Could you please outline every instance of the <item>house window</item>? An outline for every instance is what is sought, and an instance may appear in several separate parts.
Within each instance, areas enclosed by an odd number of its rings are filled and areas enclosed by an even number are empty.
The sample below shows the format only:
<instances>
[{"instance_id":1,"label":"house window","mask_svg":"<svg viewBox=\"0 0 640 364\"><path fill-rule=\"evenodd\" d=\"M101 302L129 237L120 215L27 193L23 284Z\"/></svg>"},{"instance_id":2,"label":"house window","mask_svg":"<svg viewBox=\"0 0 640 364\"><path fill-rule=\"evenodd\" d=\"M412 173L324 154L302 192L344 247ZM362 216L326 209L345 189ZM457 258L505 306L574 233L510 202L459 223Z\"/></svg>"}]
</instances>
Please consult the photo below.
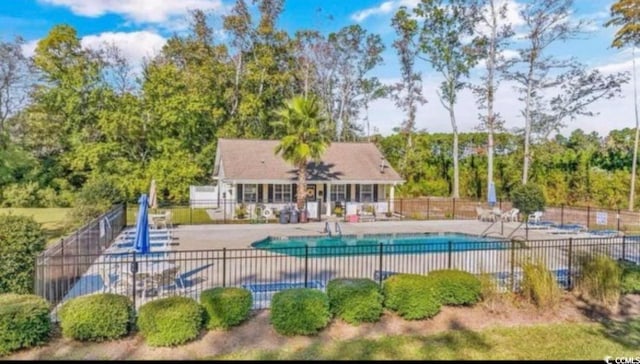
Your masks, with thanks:
<instances>
[{"instance_id":1,"label":"house window","mask_svg":"<svg viewBox=\"0 0 640 364\"><path fill-rule=\"evenodd\" d=\"M257 202L258 192L258 185L256 184L245 184L243 187L243 202L249 202L247 203Z\"/></svg>"},{"instance_id":2,"label":"house window","mask_svg":"<svg viewBox=\"0 0 640 364\"><path fill-rule=\"evenodd\" d=\"M332 185L331 188L331 201L346 201L346 191L347 185L342 184L344 185Z\"/></svg>"},{"instance_id":3,"label":"house window","mask_svg":"<svg viewBox=\"0 0 640 364\"><path fill-rule=\"evenodd\" d=\"M363 202L374 202L373 199L374 195L373 190L374 192L374 185L372 184L362 184L360 187L360 201Z\"/></svg>"},{"instance_id":4,"label":"house window","mask_svg":"<svg viewBox=\"0 0 640 364\"><path fill-rule=\"evenodd\" d=\"M273 203L279 203L292 202L292 184L277 184L273 186Z\"/></svg>"}]
</instances>

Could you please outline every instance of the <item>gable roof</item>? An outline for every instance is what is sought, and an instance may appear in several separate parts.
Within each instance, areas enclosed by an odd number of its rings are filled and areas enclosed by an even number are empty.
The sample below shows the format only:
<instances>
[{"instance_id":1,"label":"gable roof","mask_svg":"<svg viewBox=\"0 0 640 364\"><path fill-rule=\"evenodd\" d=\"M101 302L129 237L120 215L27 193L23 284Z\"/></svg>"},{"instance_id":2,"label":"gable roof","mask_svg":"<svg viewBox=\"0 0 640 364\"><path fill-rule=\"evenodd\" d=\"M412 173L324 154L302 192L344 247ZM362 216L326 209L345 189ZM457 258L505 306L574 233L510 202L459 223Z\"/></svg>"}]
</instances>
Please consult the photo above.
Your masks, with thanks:
<instances>
[{"instance_id":1,"label":"gable roof","mask_svg":"<svg viewBox=\"0 0 640 364\"><path fill-rule=\"evenodd\" d=\"M228 139L220 138L218 142L214 170L214 176L218 176L223 169L223 180L239 183L248 183L258 181L265 183L297 182L297 169L283 160L281 156L274 153L279 140ZM384 159L384 167L381 174L381 159L383 155L373 143L353 143L335 142L330 145L322 156L320 162L309 162L308 167L307 181L330 181L348 183L354 182L365 183L402 183L403 179Z\"/></svg>"}]
</instances>

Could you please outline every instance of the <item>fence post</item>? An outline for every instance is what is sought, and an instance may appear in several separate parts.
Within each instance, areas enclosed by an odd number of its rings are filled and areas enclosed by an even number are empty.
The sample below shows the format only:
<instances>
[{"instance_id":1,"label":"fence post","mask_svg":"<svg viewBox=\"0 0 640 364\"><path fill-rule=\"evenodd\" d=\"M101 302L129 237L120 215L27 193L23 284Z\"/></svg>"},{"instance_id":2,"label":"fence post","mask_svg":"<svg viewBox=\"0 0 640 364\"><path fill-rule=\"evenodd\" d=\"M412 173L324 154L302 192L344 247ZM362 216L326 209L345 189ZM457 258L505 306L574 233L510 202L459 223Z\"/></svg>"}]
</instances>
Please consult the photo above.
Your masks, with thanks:
<instances>
[{"instance_id":1,"label":"fence post","mask_svg":"<svg viewBox=\"0 0 640 364\"><path fill-rule=\"evenodd\" d=\"M564 225L564 205L565 207L564 203L562 204L561 205L561 225Z\"/></svg>"},{"instance_id":2,"label":"fence post","mask_svg":"<svg viewBox=\"0 0 640 364\"><path fill-rule=\"evenodd\" d=\"M133 303L133 307L136 307L136 278L138 270L138 264L136 260L136 253L137 252L133 251L133 260L130 267L130 271L132 275L132 291Z\"/></svg>"},{"instance_id":3,"label":"fence post","mask_svg":"<svg viewBox=\"0 0 640 364\"><path fill-rule=\"evenodd\" d=\"M226 199L223 199L223 223L226 224L227 217L226 216L227 210L226 212L227 204Z\"/></svg>"},{"instance_id":4,"label":"fence post","mask_svg":"<svg viewBox=\"0 0 640 364\"><path fill-rule=\"evenodd\" d=\"M226 287L226 248L227 247L223 248L222 268L222 286L225 287Z\"/></svg>"},{"instance_id":5,"label":"fence post","mask_svg":"<svg viewBox=\"0 0 640 364\"><path fill-rule=\"evenodd\" d=\"M572 237L570 237L569 240L568 259L568 263L567 280L568 290L572 290Z\"/></svg>"},{"instance_id":6,"label":"fence post","mask_svg":"<svg viewBox=\"0 0 640 364\"><path fill-rule=\"evenodd\" d=\"M427 198L427 220L431 219L430 218L430 198Z\"/></svg>"},{"instance_id":7,"label":"fence post","mask_svg":"<svg viewBox=\"0 0 640 364\"><path fill-rule=\"evenodd\" d=\"M65 254L64 253L64 244L65 246L64 238L62 238L60 239L61 249L61 254L63 258ZM64 264L64 259L63 261L63 266Z\"/></svg>"},{"instance_id":8,"label":"fence post","mask_svg":"<svg viewBox=\"0 0 640 364\"><path fill-rule=\"evenodd\" d=\"M515 242L513 239L511 242L511 262L510 266L511 284L511 291L514 292L515 290Z\"/></svg>"},{"instance_id":9,"label":"fence post","mask_svg":"<svg viewBox=\"0 0 640 364\"><path fill-rule=\"evenodd\" d=\"M127 205L126 200L123 204L124 211L123 213L123 217L124 221L123 222L123 226L127 226Z\"/></svg>"},{"instance_id":10,"label":"fence post","mask_svg":"<svg viewBox=\"0 0 640 364\"><path fill-rule=\"evenodd\" d=\"M450 239L448 242L448 263L447 265L448 269L451 269L452 257L452 242Z\"/></svg>"},{"instance_id":11,"label":"fence post","mask_svg":"<svg viewBox=\"0 0 640 364\"><path fill-rule=\"evenodd\" d=\"M455 220L455 205L456 207L455 201L456 203L456 198L452 198L452 219Z\"/></svg>"},{"instance_id":12,"label":"fence post","mask_svg":"<svg viewBox=\"0 0 640 364\"><path fill-rule=\"evenodd\" d=\"M190 205L189 210L190 213L188 214L190 215L189 217L190 225L193 225L192 212L193 210Z\"/></svg>"},{"instance_id":13,"label":"fence post","mask_svg":"<svg viewBox=\"0 0 640 364\"><path fill-rule=\"evenodd\" d=\"M586 222L587 229L589 229L590 215L590 205L588 205L587 208L587 224Z\"/></svg>"},{"instance_id":14,"label":"fence post","mask_svg":"<svg viewBox=\"0 0 640 364\"><path fill-rule=\"evenodd\" d=\"M379 243L379 276L378 278L380 287L382 285L383 275L383 243Z\"/></svg>"},{"instance_id":15,"label":"fence post","mask_svg":"<svg viewBox=\"0 0 640 364\"><path fill-rule=\"evenodd\" d=\"M616 218L617 220L617 231L620 231L620 210L618 207L617 212Z\"/></svg>"},{"instance_id":16,"label":"fence post","mask_svg":"<svg viewBox=\"0 0 640 364\"><path fill-rule=\"evenodd\" d=\"M626 237L627 236L623 235L622 240L622 260L624 261L626 258Z\"/></svg>"},{"instance_id":17,"label":"fence post","mask_svg":"<svg viewBox=\"0 0 640 364\"><path fill-rule=\"evenodd\" d=\"M401 219L404 215L403 210L403 200L401 197L400 202L400 211Z\"/></svg>"},{"instance_id":18,"label":"fence post","mask_svg":"<svg viewBox=\"0 0 640 364\"><path fill-rule=\"evenodd\" d=\"M305 272L304 283L304 287L307 288L308 286L308 245L305 245Z\"/></svg>"}]
</instances>

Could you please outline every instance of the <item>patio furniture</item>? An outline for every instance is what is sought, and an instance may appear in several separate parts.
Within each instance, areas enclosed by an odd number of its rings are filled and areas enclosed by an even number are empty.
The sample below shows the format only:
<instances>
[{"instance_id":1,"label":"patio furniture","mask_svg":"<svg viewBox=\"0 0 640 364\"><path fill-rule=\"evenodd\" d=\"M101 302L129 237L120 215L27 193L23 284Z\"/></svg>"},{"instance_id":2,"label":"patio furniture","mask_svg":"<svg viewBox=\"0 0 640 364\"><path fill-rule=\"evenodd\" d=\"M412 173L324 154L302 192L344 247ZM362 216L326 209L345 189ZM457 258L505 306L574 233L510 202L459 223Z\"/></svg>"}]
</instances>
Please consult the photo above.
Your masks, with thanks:
<instances>
[{"instance_id":1,"label":"patio furniture","mask_svg":"<svg viewBox=\"0 0 640 364\"><path fill-rule=\"evenodd\" d=\"M528 222L536 224L541 222L541 219L543 215L543 212L541 211L536 211L528 216Z\"/></svg>"},{"instance_id":2,"label":"patio furniture","mask_svg":"<svg viewBox=\"0 0 640 364\"><path fill-rule=\"evenodd\" d=\"M477 219L481 221L493 221L493 215L491 210L487 210L479 206L476 206Z\"/></svg>"},{"instance_id":3,"label":"patio furniture","mask_svg":"<svg viewBox=\"0 0 640 364\"><path fill-rule=\"evenodd\" d=\"M154 215L154 222L157 229L163 228L166 229L171 229L173 228L172 219L172 212L171 210L167 210L162 214L158 215Z\"/></svg>"},{"instance_id":4,"label":"patio furniture","mask_svg":"<svg viewBox=\"0 0 640 364\"><path fill-rule=\"evenodd\" d=\"M179 265L175 265L160 272L153 274L151 283L154 289L156 289L158 293L158 297L164 295L168 290L175 289L182 291L186 290L185 289L185 284L182 278Z\"/></svg>"}]
</instances>

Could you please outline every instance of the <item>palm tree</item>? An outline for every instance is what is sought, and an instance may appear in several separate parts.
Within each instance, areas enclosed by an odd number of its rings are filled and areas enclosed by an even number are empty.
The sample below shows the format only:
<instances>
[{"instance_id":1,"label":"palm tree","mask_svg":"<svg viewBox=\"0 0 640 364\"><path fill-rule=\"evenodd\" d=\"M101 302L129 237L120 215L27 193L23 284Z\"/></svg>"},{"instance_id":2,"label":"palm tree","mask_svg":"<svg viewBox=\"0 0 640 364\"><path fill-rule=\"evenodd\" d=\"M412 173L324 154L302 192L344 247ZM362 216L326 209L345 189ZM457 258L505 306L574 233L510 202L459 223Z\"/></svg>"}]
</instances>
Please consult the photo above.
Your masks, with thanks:
<instances>
[{"instance_id":1,"label":"palm tree","mask_svg":"<svg viewBox=\"0 0 640 364\"><path fill-rule=\"evenodd\" d=\"M306 181L307 165L310 160L318 160L331 143L331 132L325 119L321 114L317 98L312 96L306 97L296 96L286 102L285 106L278 111L279 121L273 123L273 126L282 130L284 136L274 150L276 154L281 154L282 158L298 169L297 198L297 207L303 210L306 196Z\"/></svg>"}]
</instances>

